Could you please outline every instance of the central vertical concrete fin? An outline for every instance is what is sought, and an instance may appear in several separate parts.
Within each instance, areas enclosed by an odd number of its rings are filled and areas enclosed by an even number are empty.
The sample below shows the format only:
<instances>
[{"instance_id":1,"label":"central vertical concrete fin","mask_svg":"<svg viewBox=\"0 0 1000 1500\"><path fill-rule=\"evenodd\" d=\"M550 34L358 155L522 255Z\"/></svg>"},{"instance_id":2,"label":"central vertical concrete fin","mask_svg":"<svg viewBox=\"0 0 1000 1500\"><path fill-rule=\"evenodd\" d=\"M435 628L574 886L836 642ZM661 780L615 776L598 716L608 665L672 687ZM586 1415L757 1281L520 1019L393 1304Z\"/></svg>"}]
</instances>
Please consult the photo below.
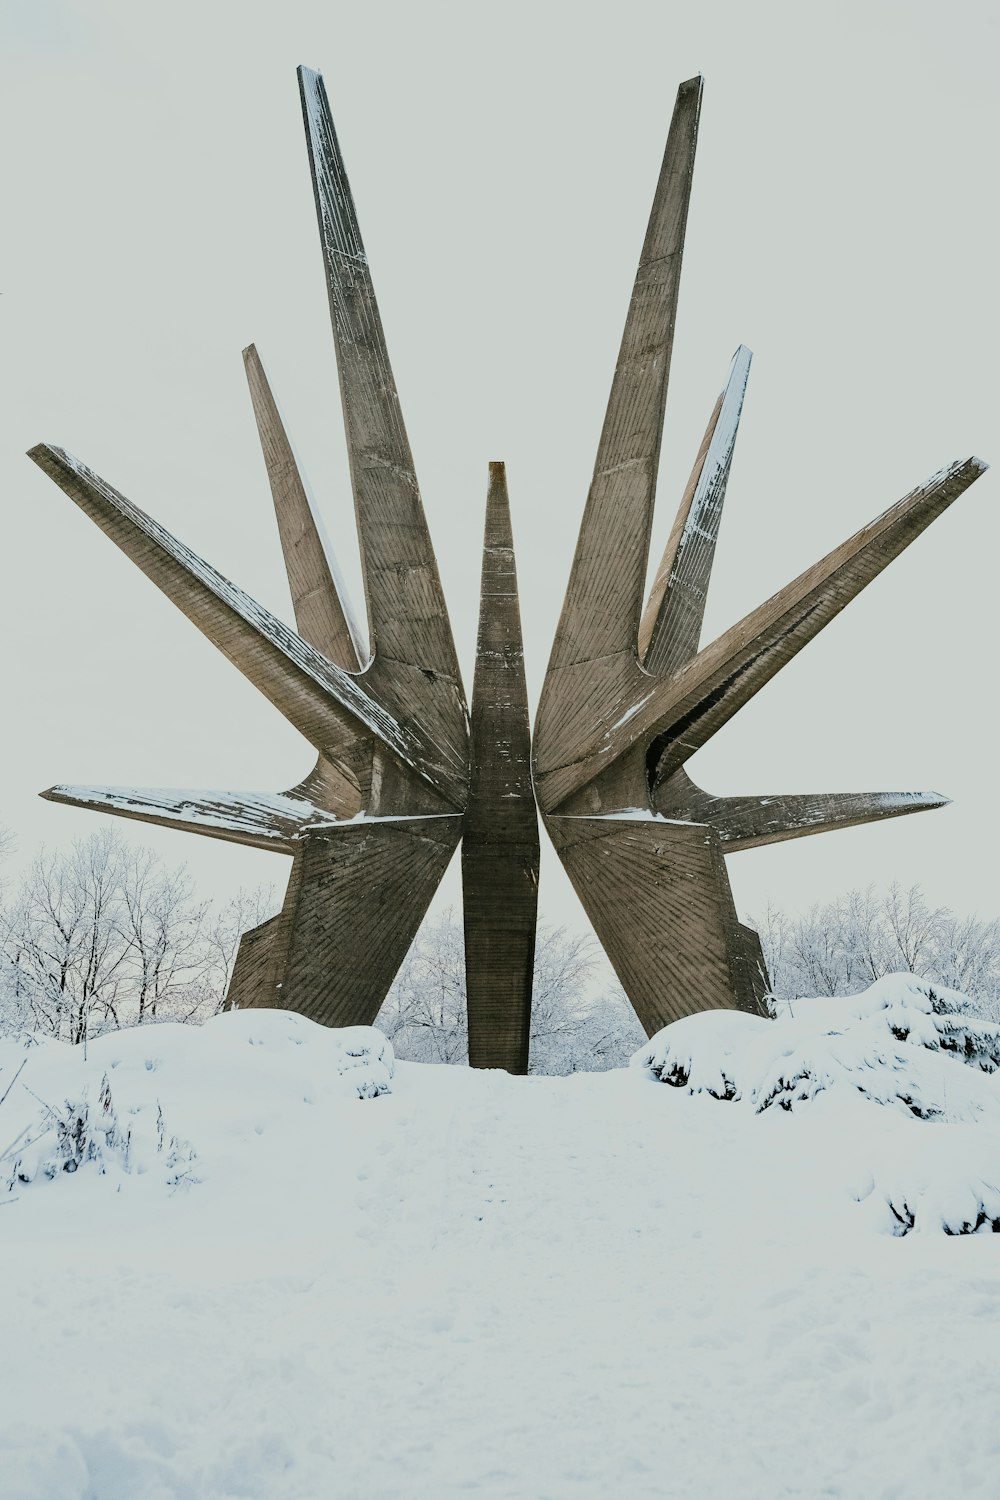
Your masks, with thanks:
<instances>
[{"instance_id":1,"label":"central vertical concrete fin","mask_svg":"<svg viewBox=\"0 0 1000 1500\"><path fill-rule=\"evenodd\" d=\"M311 501L256 347L251 344L242 354L273 501L298 634L332 662L350 672L358 672L363 664L360 632L351 617L344 587L324 542Z\"/></svg>"},{"instance_id":2,"label":"central vertical concrete fin","mask_svg":"<svg viewBox=\"0 0 1000 1500\"><path fill-rule=\"evenodd\" d=\"M528 1061L539 864L539 840L530 764L530 729L512 532L504 464L491 462L483 553L480 614L472 706L470 795L463 826L462 866L470 1065L526 1073Z\"/></svg>"},{"instance_id":3,"label":"central vertical concrete fin","mask_svg":"<svg viewBox=\"0 0 1000 1500\"><path fill-rule=\"evenodd\" d=\"M646 671L662 678L670 675L697 653L729 475L752 356L751 352L741 345L734 356L728 380L716 406L656 576L639 631L639 654Z\"/></svg>"},{"instance_id":4,"label":"central vertical concrete fin","mask_svg":"<svg viewBox=\"0 0 1000 1500\"><path fill-rule=\"evenodd\" d=\"M371 653L461 682L449 619L422 504L360 228L321 75L301 66L298 75L338 366L367 603Z\"/></svg>"}]
</instances>

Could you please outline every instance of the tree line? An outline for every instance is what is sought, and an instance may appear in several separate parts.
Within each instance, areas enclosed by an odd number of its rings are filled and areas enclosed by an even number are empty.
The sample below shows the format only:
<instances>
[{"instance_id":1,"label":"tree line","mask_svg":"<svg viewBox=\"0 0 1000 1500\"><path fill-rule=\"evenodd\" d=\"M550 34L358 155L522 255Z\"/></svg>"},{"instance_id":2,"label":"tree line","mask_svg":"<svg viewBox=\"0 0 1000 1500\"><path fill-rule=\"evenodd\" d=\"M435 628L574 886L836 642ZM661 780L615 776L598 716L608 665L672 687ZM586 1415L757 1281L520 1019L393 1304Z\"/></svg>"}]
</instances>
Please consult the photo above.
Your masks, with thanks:
<instances>
[{"instance_id":1,"label":"tree line","mask_svg":"<svg viewBox=\"0 0 1000 1500\"><path fill-rule=\"evenodd\" d=\"M69 850L40 851L16 890L0 903L0 1035L33 1031L75 1044L108 1028L165 1020L203 1020L223 1002L241 932L269 915L274 903L269 890L246 891L220 906L198 897L185 867L169 868L155 852L131 844L115 830L104 829L74 843Z\"/></svg>"},{"instance_id":2,"label":"tree line","mask_svg":"<svg viewBox=\"0 0 1000 1500\"><path fill-rule=\"evenodd\" d=\"M16 889L4 891L0 906L0 1036L32 1031L76 1044L109 1028L160 1021L203 1021L223 1006L240 935L272 914L276 904L271 888L244 891L221 905L199 897L184 866L171 868L154 852L132 844L115 829L103 829L63 850L40 852ZM908 971L969 994L981 1015L1000 1021L1000 920L958 916L927 901L919 886L893 885L887 891L857 890L799 915L768 907L757 926L770 974L774 1007L781 1007L803 996L855 994L888 972ZM622 1066L646 1037L593 936L567 928L541 926L536 946L529 1071L551 1074ZM402 1059L465 1064L468 1053L464 953L461 918L449 911L425 921L376 1020Z\"/></svg>"},{"instance_id":3,"label":"tree line","mask_svg":"<svg viewBox=\"0 0 1000 1500\"><path fill-rule=\"evenodd\" d=\"M909 972L969 995L984 1018L1000 1021L1000 920L956 915L948 907L930 905L919 885L892 884L887 890L855 889L827 904L814 906L803 914L789 914L771 906L753 924L759 931L776 1003L783 1004L802 996L854 994L890 972Z\"/></svg>"}]
</instances>

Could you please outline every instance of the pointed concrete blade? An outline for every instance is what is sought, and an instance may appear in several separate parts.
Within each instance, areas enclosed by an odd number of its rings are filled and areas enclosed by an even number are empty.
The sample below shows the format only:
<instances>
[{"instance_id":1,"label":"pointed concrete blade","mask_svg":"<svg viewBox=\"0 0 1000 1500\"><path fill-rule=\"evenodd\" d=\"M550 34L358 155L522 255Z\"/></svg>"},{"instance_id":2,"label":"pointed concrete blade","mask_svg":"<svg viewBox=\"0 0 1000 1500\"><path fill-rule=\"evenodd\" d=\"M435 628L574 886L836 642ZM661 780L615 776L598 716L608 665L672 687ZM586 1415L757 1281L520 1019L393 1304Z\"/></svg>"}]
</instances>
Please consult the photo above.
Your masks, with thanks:
<instances>
[{"instance_id":1,"label":"pointed concrete blade","mask_svg":"<svg viewBox=\"0 0 1000 1500\"><path fill-rule=\"evenodd\" d=\"M697 653L727 485L752 356L751 352L741 345L734 357L727 384L720 398L685 494L653 586L639 632L639 654L647 673L666 678Z\"/></svg>"},{"instance_id":2,"label":"pointed concrete blade","mask_svg":"<svg viewBox=\"0 0 1000 1500\"><path fill-rule=\"evenodd\" d=\"M447 612L388 355L384 333L353 200L321 75L301 67L298 76L336 349L367 600L371 653L444 677L460 687L460 675Z\"/></svg>"},{"instance_id":3,"label":"pointed concrete blade","mask_svg":"<svg viewBox=\"0 0 1000 1500\"><path fill-rule=\"evenodd\" d=\"M622 657L603 664L599 676L590 662L568 670L559 741L570 747L558 758L552 741L536 744L535 783L540 805L549 811L577 812L571 798L584 787L610 773L616 761L642 742L655 785L677 770L901 552L982 474L987 466L975 457L957 462L928 480L731 628L669 679L657 679L629 668Z\"/></svg>"},{"instance_id":4,"label":"pointed concrete blade","mask_svg":"<svg viewBox=\"0 0 1000 1500\"><path fill-rule=\"evenodd\" d=\"M331 814L308 801L287 794L161 789L142 789L56 785L40 794L44 799L121 816L257 848L293 853L297 836L309 825L330 820Z\"/></svg>"},{"instance_id":5,"label":"pointed concrete blade","mask_svg":"<svg viewBox=\"0 0 1000 1500\"><path fill-rule=\"evenodd\" d=\"M738 797L715 797L693 784L682 769L657 787L653 800L655 810L664 817L708 825L716 829L726 853L937 808L948 805L950 800L937 793L902 792L774 795Z\"/></svg>"},{"instance_id":6,"label":"pointed concrete blade","mask_svg":"<svg viewBox=\"0 0 1000 1500\"><path fill-rule=\"evenodd\" d=\"M461 837L460 815L421 818L359 820L331 830L307 832L297 849L284 905L278 916L243 936L226 1001L239 1007L275 1007L295 1011L321 1024L336 1027L373 1023Z\"/></svg>"},{"instance_id":7,"label":"pointed concrete blade","mask_svg":"<svg viewBox=\"0 0 1000 1500\"><path fill-rule=\"evenodd\" d=\"M504 464L491 462L484 538L479 629L472 705L470 794L463 827L462 866L470 1065L527 1073L538 890L539 840L530 764L530 728L513 542Z\"/></svg>"},{"instance_id":8,"label":"pointed concrete blade","mask_svg":"<svg viewBox=\"0 0 1000 1500\"><path fill-rule=\"evenodd\" d=\"M580 667L615 656L634 666L644 586L702 90L702 79L694 78L679 88L629 309L590 488L566 594L544 683L535 728L536 757L545 766L571 761L580 747L574 710L580 690Z\"/></svg>"},{"instance_id":9,"label":"pointed concrete blade","mask_svg":"<svg viewBox=\"0 0 1000 1500\"><path fill-rule=\"evenodd\" d=\"M351 758L377 740L437 795L459 808L464 805L467 769L464 744L454 745L428 735L418 721L404 727L395 711L373 695L367 682L338 668L84 465L60 449L41 444L28 454L129 557L155 583L313 746L333 762L344 777L344 807L349 805L352 779L357 797L352 812L360 806Z\"/></svg>"},{"instance_id":10,"label":"pointed concrete blade","mask_svg":"<svg viewBox=\"0 0 1000 1500\"><path fill-rule=\"evenodd\" d=\"M273 500L298 634L331 662L354 674L361 669L360 634L350 615L344 587L325 543L283 422L255 345L243 350L245 368Z\"/></svg>"}]
</instances>

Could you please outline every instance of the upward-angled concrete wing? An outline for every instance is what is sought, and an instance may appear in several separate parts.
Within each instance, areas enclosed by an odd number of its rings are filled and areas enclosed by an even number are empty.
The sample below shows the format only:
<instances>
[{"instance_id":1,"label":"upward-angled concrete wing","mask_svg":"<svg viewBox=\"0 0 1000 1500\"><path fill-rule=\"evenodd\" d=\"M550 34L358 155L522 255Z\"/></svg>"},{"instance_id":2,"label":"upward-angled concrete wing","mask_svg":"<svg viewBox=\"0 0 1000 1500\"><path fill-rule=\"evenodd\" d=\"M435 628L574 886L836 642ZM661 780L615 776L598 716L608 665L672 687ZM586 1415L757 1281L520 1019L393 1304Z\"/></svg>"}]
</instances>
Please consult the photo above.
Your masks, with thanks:
<instances>
[{"instance_id":1,"label":"upward-angled concrete wing","mask_svg":"<svg viewBox=\"0 0 1000 1500\"><path fill-rule=\"evenodd\" d=\"M986 465L974 458L959 461L928 480L708 646L700 646L704 607L749 369L750 353L741 347L709 422L645 608L643 594L701 97L700 78L680 86L628 313L592 482L535 725L533 756L535 790L548 832L639 1015L649 1031L693 1010L724 1005L759 1010L767 983L757 936L738 922L727 879L723 853L943 805L938 794L837 794L715 798L693 785L683 769L688 759L981 474Z\"/></svg>"}]
</instances>

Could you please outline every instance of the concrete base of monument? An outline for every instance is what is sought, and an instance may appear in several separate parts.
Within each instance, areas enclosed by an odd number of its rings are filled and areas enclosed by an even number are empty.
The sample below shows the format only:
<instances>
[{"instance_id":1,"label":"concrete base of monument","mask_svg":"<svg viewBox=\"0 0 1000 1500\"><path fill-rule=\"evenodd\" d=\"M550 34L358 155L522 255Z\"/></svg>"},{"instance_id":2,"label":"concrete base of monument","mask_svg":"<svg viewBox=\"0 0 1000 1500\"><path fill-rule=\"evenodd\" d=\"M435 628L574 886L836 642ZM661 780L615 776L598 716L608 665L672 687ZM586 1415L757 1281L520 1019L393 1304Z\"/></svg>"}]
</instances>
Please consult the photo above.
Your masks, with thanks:
<instances>
[{"instance_id":1,"label":"concrete base of monument","mask_svg":"<svg viewBox=\"0 0 1000 1500\"><path fill-rule=\"evenodd\" d=\"M398 1062L374 1028L333 1031L283 1011L226 1013L201 1028L167 1025L117 1032L80 1048L0 1043L0 1179L4 1249L2 1489L20 1500L360 1496L629 1497L991 1494L996 1471L1000 1368L987 1335L1000 1303L1000 1135L1000 1028L975 1018L955 995L897 976L853 1000L801 1001L777 1021L712 1011L675 1023L639 1050L631 1068L555 1079Z\"/></svg>"}]
</instances>

